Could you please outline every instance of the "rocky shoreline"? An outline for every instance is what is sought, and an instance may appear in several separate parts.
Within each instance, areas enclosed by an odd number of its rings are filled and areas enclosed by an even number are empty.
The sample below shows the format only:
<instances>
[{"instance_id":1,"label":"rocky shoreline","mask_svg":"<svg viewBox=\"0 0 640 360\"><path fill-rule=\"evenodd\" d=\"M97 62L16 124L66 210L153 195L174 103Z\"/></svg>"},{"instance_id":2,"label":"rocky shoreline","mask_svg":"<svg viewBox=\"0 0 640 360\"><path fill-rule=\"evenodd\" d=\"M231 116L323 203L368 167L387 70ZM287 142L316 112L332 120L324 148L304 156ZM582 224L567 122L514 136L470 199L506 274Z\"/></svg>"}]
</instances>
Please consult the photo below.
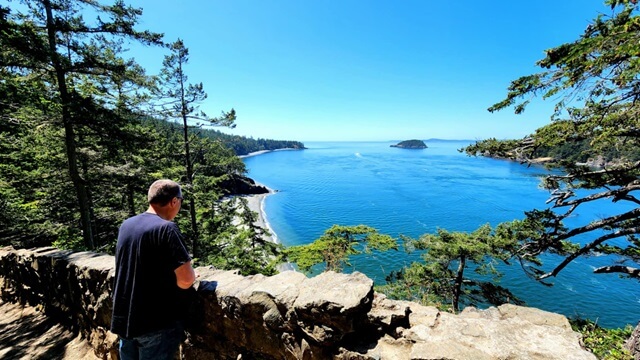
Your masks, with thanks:
<instances>
[{"instance_id":1,"label":"rocky shoreline","mask_svg":"<svg viewBox=\"0 0 640 360\"><path fill-rule=\"evenodd\" d=\"M538 164L542 165L556 163L560 160L553 157L541 157L530 159L512 155L504 156L496 155L486 152L481 156L497 159L512 161L516 161L522 163ZM576 162L575 165L580 166L585 166L595 170L621 165L624 160L620 159L606 160L602 155L595 158L590 158L585 162Z\"/></svg>"}]
</instances>

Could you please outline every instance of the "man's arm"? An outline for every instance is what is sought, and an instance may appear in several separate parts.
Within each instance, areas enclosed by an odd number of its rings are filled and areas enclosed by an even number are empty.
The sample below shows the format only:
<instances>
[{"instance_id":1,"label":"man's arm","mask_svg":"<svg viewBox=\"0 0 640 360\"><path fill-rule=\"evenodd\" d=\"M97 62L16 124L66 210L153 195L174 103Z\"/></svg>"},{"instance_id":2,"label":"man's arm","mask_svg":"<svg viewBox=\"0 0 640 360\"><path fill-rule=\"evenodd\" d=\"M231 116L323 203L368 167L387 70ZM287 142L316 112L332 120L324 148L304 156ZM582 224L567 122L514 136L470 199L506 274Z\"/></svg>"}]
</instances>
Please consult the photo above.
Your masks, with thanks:
<instances>
[{"instance_id":1,"label":"man's arm","mask_svg":"<svg viewBox=\"0 0 640 360\"><path fill-rule=\"evenodd\" d=\"M177 282L177 286L182 289L186 289L190 288L195 281L196 277L193 267L192 269L191 261L187 261L189 262L184 263L174 270L176 276Z\"/></svg>"}]
</instances>

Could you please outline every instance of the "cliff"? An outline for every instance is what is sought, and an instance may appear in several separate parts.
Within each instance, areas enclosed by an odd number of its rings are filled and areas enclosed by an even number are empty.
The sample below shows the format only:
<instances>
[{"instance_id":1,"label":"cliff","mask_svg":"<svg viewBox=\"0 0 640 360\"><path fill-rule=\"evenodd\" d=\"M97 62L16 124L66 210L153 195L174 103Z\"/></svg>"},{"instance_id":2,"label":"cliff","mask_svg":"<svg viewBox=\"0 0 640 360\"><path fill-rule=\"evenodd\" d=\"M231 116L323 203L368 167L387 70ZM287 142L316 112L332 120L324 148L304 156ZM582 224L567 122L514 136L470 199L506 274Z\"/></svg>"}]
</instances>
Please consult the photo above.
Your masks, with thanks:
<instances>
[{"instance_id":1,"label":"cliff","mask_svg":"<svg viewBox=\"0 0 640 360\"><path fill-rule=\"evenodd\" d=\"M411 302L390 300L374 292L372 280L360 273L344 274L328 272L312 278L290 271L269 277L259 275L244 277L232 272L200 267L196 270L201 276L195 290L191 293L193 302L188 346L183 347L184 359L409 359L596 359L593 355L580 347L579 334L572 331L565 316L530 308L508 305L483 310L467 309L457 316ZM3 302L28 303L42 308L47 315L78 329L89 342L99 357L117 357L116 337L107 330L110 318L114 260L112 256L87 252L75 253L49 248L15 250L9 247L0 249L0 291Z\"/></svg>"}]
</instances>

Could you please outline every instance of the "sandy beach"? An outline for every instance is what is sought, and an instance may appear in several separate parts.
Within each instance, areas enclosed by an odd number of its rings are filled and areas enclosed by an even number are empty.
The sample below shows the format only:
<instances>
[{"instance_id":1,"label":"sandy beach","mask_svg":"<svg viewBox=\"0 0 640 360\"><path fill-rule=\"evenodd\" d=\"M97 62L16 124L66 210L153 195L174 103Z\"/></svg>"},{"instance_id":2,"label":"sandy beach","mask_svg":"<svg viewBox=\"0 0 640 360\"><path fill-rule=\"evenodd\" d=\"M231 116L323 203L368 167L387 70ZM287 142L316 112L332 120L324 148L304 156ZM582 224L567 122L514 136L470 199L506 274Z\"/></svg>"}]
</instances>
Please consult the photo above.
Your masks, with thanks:
<instances>
[{"instance_id":1,"label":"sandy beach","mask_svg":"<svg viewBox=\"0 0 640 360\"><path fill-rule=\"evenodd\" d=\"M265 217L264 208L264 199L275 192L269 188L269 193L264 194L248 195L242 196L247 200L249 208L250 209L258 214L258 218L255 224L267 230L272 233L272 231ZM278 243L277 236L272 235L270 236L266 236L265 239L272 242ZM259 185L265 186L261 184Z\"/></svg>"},{"instance_id":2,"label":"sandy beach","mask_svg":"<svg viewBox=\"0 0 640 360\"><path fill-rule=\"evenodd\" d=\"M239 158L243 158L250 157L266 153L273 151L271 150L264 150L260 151L254 152L244 155L238 155Z\"/></svg>"},{"instance_id":3,"label":"sandy beach","mask_svg":"<svg viewBox=\"0 0 640 360\"><path fill-rule=\"evenodd\" d=\"M267 153L271 152L282 151L296 151L301 149L289 148L282 148L284 149L264 150L259 151L248 153L250 154L242 155L238 155L239 158L244 158L251 157Z\"/></svg>"},{"instance_id":4,"label":"sandy beach","mask_svg":"<svg viewBox=\"0 0 640 360\"><path fill-rule=\"evenodd\" d=\"M265 217L264 206L264 201L266 197L276 192L263 184L256 182L256 184L264 187L268 189L269 193L265 194L247 195L243 195L248 201L248 205L250 209L258 214L258 219L256 222L257 225L263 228L268 230L272 235L265 238L272 242L279 243L276 235L275 235L270 227L268 222ZM285 151L298 150L300 149L287 148L282 149L270 150L264 150L260 151L252 152L246 155L239 155L238 158L244 158L251 157L271 152L278 151Z\"/></svg>"},{"instance_id":5,"label":"sandy beach","mask_svg":"<svg viewBox=\"0 0 640 360\"><path fill-rule=\"evenodd\" d=\"M276 192L265 185L257 182L255 184L265 187L269 192L265 194L245 195L241 195L247 199L249 208L258 214L258 218L255 224L267 230L271 233L273 232L268 223L265 217L264 208L263 204L266 197ZM275 151L284 150L294 150L292 149L279 149L277 150L264 150L250 153L246 155L241 155L237 157L242 158L255 156ZM276 237L273 233L271 236L266 236L265 239L272 242L278 243L277 235Z\"/></svg>"},{"instance_id":6,"label":"sandy beach","mask_svg":"<svg viewBox=\"0 0 640 360\"><path fill-rule=\"evenodd\" d=\"M274 234L265 216L264 207L264 202L267 196L274 194L277 192L263 184L256 182L256 184L267 188L269 192L265 194L245 195L241 195L246 199L250 210L256 212L258 216L255 224L268 231L272 234L269 236L264 236L265 240L276 243L280 243L276 234ZM293 265L289 263L282 263L277 266L279 272L288 271L296 271ZM265 150L252 153L242 156L238 156L242 158L259 155L270 152L270 150ZM273 151L288 150L297 150L295 149L281 149Z\"/></svg>"},{"instance_id":7,"label":"sandy beach","mask_svg":"<svg viewBox=\"0 0 640 360\"><path fill-rule=\"evenodd\" d=\"M269 188L269 193L266 194L248 195L243 196L247 199L249 208L258 214L258 218L256 224L272 233L273 233L268 223L265 218L264 208L263 204L266 197L274 193L275 192ZM279 272L290 271L295 271L294 266L290 263L282 263L277 266ZM270 236L265 236L265 239L272 242L279 243L277 237L274 233ZM259 184L263 186L265 185Z\"/></svg>"}]
</instances>

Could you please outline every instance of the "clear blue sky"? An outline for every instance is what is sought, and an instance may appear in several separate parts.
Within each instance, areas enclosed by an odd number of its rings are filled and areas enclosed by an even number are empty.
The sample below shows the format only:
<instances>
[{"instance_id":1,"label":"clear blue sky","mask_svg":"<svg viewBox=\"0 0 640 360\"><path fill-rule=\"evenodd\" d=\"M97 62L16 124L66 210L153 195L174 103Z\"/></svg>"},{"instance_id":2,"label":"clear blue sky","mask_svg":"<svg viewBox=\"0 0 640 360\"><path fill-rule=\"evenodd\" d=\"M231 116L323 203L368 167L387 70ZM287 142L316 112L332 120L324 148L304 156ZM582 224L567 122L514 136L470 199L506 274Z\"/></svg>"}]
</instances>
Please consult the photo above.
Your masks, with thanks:
<instances>
[{"instance_id":1,"label":"clear blue sky","mask_svg":"<svg viewBox=\"0 0 640 360\"><path fill-rule=\"evenodd\" d=\"M187 1L145 0L131 3L144 10L139 28L165 33L167 42L182 38L192 54L187 70L191 82L202 82L209 97L201 108L213 117L233 107L238 113L237 129L222 131L247 136L305 141L326 140L383 140L443 138L448 139L521 138L548 122L552 109L551 101L535 101L523 114L516 116L510 109L492 114L485 109L503 99L510 81L520 76L536 72L535 62L544 57L544 50L576 39L598 13L611 13L602 0L386 1L343 0L308 1L298 0L227 0ZM132 47L131 54L151 73L157 72L161 65L164 50Z\"/></svg>"}]
</instances>

